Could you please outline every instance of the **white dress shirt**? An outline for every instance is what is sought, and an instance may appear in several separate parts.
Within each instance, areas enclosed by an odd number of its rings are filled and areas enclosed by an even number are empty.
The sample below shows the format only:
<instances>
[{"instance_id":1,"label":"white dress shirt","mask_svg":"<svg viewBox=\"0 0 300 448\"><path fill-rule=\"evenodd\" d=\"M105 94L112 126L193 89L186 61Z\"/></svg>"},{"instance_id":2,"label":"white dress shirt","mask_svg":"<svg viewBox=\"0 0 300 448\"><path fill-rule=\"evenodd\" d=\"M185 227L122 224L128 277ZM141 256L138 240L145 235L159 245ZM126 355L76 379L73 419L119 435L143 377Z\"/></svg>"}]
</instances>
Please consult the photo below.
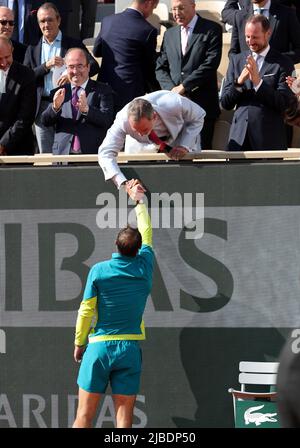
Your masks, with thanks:
<instances>
[{"instance_id":1,"label":"white dress shirt","mask_svg":"<svg viewBox=\"0 0 300 448\"><path fill-rule=\"evenodd\" d=\"M188 45L188 43L192 34L196 23L198 19L198 16L195 14L191 21L188 23L186 27L181 26L181 37L182 49L182 53L185 54L186 49ZM187 36L186 34L187 32Z\"/></svg>"},{"instance_id":2,"label":"white dress shirt","mask_svg":"<svg viewBox=\"0 0 300 448\"><path fill-rule=\"evenodd\" d=\"M270 45L268 45L262 52L258 54L259 53L252 52L252 55L255 60L256 61L257 61L257 64L259 72L260 72L264 62L264 60L266 56L270 49ZM255 91L257 91L263 82L262 79L258 85L254 87ZM256 60L258 59L258 61Z\"/></svg>"},{"instance_id":3,"label":"white dress shirt","mask_svg":"<svg viewBox=\"0 0 300 448\"><path fill-rule=\"evenodd\" d=\"M6 93L6 81L9 70L8 68L6 71L0 69L0 93Z\"/></svg>"},{"instance_id":4,"label":"white dress shirt","mask_svg":"<svg viewBox=\"0 0 300 448\"><path fill-rule=\"evenodd\" d=\"M59 31L54 41L50 43L43 37L42 38L41 65L45 63L53 57L61 55L61 47L62 35L61 31ZM53 69L51 69L50 72L45 75L44 80L44 87L43 96L49 96L52 89L54 88L52 80L53 78Z\"/></svg>"}]
</instances>

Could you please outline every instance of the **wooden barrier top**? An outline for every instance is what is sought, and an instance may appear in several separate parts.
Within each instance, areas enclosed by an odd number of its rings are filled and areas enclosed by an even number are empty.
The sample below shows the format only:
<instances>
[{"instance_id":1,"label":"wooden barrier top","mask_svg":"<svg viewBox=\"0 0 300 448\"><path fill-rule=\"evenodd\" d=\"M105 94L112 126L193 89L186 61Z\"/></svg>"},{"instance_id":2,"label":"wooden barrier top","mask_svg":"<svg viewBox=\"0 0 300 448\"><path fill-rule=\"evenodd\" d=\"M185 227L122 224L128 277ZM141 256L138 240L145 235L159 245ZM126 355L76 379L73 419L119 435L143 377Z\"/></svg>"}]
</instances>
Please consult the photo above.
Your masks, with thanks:
<instances>
[{"instance_id":1,"label":"wooden barrier top","mask_svg":"<svg viewBox=\"0 0 300 448\"><path fill-rule=\"evenodd\" d=\"M226 161L234 159L248 160L263 159L292 159L300 160L300 149L291 148L286 151L248 151L242 152L236 151L232 152L228 151L204 150L198 153L187 153L182 160L188 160L193 162L214 161ZM30 156L0 156L0 164L32 164L35 166L50 165L54 163L85 163L98 162L98 154L60 155L54 155L50 154L37 154ZM117 158L118 163L158 161L165 162L173 161L165 153L148 153L128 154L120 151Z\"/></svg>"}]
</instances>

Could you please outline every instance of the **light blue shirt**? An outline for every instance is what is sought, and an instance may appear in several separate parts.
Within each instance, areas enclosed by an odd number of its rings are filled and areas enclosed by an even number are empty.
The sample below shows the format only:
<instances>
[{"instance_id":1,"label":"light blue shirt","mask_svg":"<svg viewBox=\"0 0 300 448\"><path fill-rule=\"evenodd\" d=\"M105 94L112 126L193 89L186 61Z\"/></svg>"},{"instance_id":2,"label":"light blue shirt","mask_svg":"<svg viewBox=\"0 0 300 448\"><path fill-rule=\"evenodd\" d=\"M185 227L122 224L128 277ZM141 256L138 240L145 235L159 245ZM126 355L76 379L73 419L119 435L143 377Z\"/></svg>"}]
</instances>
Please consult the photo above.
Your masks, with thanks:
<instances>
[{"instance_id":1,"label":"light blue shirt","mask_svg":"<svg viewBox=\"0 0 300 448\"><path fill-rule=\"evenodd\" d=\"M25 10L25 1L23 0L18 0L18 21L19 41L23 43L24 41L24 30ZM7 7L13 10L13 8L14 0L8 0L8 2Z\"/></svg>"},{"instance_id":2,"label":"light blue shirt","mask_svg":"<svg viewBox=\"0 0 300 448\"><path fill-rule=\"evenodd\" d=\"M52 43L47 42L47 41L43 36L42 39L41 64L43 64L53 57L61 55L61 46L62 34L60 30L55 39ZM44 87L43 96L49 96L52 89L54 88L52 80L53 72L52 68L49 73L44 77Z\"/></svg>"},{"instance_id":3,"label":"light blue shirt","mask_svg":"<svg viewBox=\"0 0 300 448\"><path fill-rule=\"evenodd\" d=\"M253 11L254 15L258 14L259 13L259 9L263 9L262 15L269 19L270 14L269 11L271 4L271 0L268 0L265 5L261 8L257 7L257 5L253 5Z\"/></svg>"}]
</instances>

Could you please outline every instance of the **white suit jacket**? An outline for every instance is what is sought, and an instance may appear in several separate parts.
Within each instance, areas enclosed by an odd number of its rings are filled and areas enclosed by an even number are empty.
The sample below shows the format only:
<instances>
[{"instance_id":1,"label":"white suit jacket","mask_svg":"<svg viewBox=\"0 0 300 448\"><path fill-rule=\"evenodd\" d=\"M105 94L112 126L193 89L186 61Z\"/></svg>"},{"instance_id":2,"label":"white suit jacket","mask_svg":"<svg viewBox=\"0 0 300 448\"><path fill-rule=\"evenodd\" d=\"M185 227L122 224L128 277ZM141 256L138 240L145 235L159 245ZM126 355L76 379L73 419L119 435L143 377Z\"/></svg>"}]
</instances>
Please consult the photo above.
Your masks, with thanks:
<instances>
[{"instance_id":1,"label":"white suit jacket","mask_svg":"<svg viewBox=\"0 0 300 448\"><path fill-rule=\"evenodd\" d=\"M176 93L165 90L155 91L141 97L149 101L162 120L169 132L170 138L167 143L171 146L181 146L186 148L191 152L198 152L201 150L200 139L200 133L202 129L206 113L200 106L188 99ZM148 149L151 142L147 136L141 136L137 132L133 131L129 123L127 114L128 104L123 109L119 111L112 126L108 131L106 136L99 148L98 157L99 163L104 173L105 181L114 177L118 187L126 178L121 172L116 159L119 151L124 148L126 137L128 135L134 139L140 146L144 146Z\"/></svg>"}]
</instances>

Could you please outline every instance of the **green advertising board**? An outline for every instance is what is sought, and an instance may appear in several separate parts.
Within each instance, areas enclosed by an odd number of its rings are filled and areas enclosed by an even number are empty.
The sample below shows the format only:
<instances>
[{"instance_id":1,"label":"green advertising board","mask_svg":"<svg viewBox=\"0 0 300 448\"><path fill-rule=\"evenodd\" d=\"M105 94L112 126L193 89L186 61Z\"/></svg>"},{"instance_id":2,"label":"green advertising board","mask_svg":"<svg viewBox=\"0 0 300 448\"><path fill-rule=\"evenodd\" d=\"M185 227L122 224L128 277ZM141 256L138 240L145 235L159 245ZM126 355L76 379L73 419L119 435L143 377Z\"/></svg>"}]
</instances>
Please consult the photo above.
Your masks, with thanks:
<instances>
[{"instance_id":1,"label":"green advertising board","mask_svg":"<svg viewBox=\"0 0 300 448\"><path fill-rule=\"evenodd\" d=\"M134 411L134 427L195 428L235 427L232 400L227 391L229 387L238 388L238 367L241 360L276 361L290 330L297 327L300 310L299 293L300 235L300 166L298 162L189 164L166 163L126 165L122 170L128 178L138 177L145 183L153 226L155 265L153 289L145 311L146 341L142 343L143 357L142 383ZM68 427L72 425L77 405L77 365L73 360L74 327L88 271L94 263L109 258L114 250L115 236L119 228L133 219L132 206L111 182L105 182L100 167L96 166L0 167L0 246L0 427ZM96 427L114 427L113 399L109 391L102 401L95 423Z\"/></svg>"}]
</instances>

